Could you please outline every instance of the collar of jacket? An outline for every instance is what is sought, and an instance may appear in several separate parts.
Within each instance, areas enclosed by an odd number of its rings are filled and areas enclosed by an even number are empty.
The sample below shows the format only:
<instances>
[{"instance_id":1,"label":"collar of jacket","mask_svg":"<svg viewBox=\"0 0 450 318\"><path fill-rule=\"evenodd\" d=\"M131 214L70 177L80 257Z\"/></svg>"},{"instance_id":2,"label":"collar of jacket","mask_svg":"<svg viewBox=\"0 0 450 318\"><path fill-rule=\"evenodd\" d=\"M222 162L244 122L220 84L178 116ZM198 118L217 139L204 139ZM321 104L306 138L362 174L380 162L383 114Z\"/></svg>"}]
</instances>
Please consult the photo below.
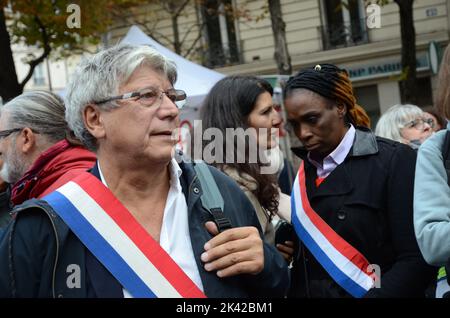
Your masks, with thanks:
<instances>
[{"instance_id":1,"label":"collar of jacket","mask_svg":"<svg viewBox=\"0 0 450 318\"><path fill-rule=\"evenodd\" d=\"M364 156L368 155L372 155L378 153L378 147L375 135L373 133L370 129L363 127L356 127L355 138L352 147L350 151L349 156L354 157ZM294 154L303 160L307 158L308 151L303 147L294 147L290 149L294 152Z\"/></svg>"}]
</instances>

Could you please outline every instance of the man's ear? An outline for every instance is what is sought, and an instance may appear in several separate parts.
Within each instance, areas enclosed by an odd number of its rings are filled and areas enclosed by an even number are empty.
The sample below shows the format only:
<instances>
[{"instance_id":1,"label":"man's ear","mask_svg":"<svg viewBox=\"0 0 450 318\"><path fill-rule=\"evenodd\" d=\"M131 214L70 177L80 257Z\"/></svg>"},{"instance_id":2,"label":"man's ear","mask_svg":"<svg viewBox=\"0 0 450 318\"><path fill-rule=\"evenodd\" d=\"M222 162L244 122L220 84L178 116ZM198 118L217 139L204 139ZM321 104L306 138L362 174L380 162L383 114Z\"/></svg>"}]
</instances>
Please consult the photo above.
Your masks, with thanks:
<instances>
[{"instance_id":1,"label":"man's ear","mask_svg":"<svg viewBox=\"0 0 450 318\"><path fill-rule=\"evenodd\" d=\"M97 139L101 138L105 136L105 131L102 118L102 114L97 106L92 104L90 104L85 107L83 114L83 118L86 129Z\"/></svg>"},{"instance_id":2,"label":"man's ear","mask_svg":"<svg viewBox=\"0 0 450 318\"><path fill-rule=\"evenodd\" d=\"M345 105L341 103L339 103L336 105L338 114L340 118L341 118L345 117L347 110Z\"/></svg>"},{"instance_id":3,"label":"man's ear","mask_svg":"<svg viewBox=\"0 0 450 318\"><path fill-rule=\"evenodd\" d=\"M16 141L16 145L17 145L17 141L20 141L20 145L21 151L25 154L29 154L33 152L35 150L36 146L36 133L33 132L29 127L25 127L20 133L17 137Z\"/></svg>"}]
</instances>

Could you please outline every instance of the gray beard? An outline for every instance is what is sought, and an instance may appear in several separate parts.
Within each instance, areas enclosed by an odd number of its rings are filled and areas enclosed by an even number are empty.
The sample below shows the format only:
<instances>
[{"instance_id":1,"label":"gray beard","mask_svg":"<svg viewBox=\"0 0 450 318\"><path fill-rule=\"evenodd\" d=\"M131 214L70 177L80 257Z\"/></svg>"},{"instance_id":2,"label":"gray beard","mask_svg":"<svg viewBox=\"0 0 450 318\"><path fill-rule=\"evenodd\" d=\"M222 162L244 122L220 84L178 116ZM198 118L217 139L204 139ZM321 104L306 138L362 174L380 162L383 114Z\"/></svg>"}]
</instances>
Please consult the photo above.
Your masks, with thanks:
<instances>
[{"instance_id":1,"label":"gray beard","mask_svg":"<svg viewBox=\"0 0 450 318\"><path fill-rule=\"evenodd\" d=\"M6 182L12 185L13 185L22 178L26 171L25 167L25 163L21 163L18 159L17 157L11 156L9 158L5 158L2 167L0 171L0 177ZM12 159L10 160L5 160L7 159ZM11 165L8 164L11 163Z\"/></svg>"},{"instance_id":2,"label":"gray beard","mask_svg":"<svg viewBox=\"0 0 450 318\"><path fill-rule=\"evenodd\" d=\"M6 182L10 184L12 183L11 180L8 169L8 166L6 162L4 162L0 171L0 175L1 179L2 179Z\"/></svg>"}]
</instances>

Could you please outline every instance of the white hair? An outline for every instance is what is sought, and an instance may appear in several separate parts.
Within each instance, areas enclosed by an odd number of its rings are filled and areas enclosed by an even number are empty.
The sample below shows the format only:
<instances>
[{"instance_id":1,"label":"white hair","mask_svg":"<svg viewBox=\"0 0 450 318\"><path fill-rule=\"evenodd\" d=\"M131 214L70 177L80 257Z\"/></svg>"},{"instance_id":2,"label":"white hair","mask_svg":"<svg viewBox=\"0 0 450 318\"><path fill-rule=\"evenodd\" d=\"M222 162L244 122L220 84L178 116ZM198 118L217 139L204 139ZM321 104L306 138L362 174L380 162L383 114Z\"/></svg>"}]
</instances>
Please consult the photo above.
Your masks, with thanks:
<instances>
[{"instance_id":1,"label":"white hair","mask_svg":"<svg viewBox=\"0 0 450 318\"><path fill-rule=\"evenodd\" d=\"M417 106L409 104L398 104L389 108L380 118L376 126L375 133L376 135L396 141L403 142L403 139L401 135L401 130L408 123L423 115L423 111Z\"/></svg>"},{"instance_id":2,"label":"white hair","mask_svg":"<svg viewBox=\"0 0 450 318\"><path fill-rule=\"evenodd\" d=\"M68 127L65 118L65 107L61 98L51 92L38 90L26 92L16 97L1 107L1 114L8 114L9 129L16 128L23 128L27 127L47 138L48 142L55 143L65 138L68 131Z\"/></svg>"},{"instance_id":3,"label":"white hair","mask_svg":"<svg viewBox=\"0 0 450 318\"><path fill-rule=\"evenodd\" d=\"M173 85L177 77L176 64L161 54L155 49L149 46L139 45L120 44L99 52L81 62L72 75L71 80L68 86L66 98L66 119L70 128L72 129L74 133L88 149L96 151L97 145L95 138L91 135L84 125L83 114L85 107L90 104L118 95L119 88L128 81L135 70L142 66L148 66L155 70L163 73ZM110 109L118 107L116 103L112 102L101 104L97 106L104 109Z\"/></svg>"}]
</instances>

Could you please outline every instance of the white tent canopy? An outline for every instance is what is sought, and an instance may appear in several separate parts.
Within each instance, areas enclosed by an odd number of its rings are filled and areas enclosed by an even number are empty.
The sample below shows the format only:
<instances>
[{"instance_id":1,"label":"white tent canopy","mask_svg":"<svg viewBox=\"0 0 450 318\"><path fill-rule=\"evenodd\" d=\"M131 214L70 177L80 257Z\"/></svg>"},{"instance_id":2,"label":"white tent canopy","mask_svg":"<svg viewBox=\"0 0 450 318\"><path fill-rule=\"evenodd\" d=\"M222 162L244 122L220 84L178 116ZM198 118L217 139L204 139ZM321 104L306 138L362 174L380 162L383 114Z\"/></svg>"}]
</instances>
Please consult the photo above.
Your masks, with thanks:
<instances>
[{"instance_id":1,"label":"white tent canopy","mask_svg":"<svg viewBox=\"0 0 450 318\"><path fill-rule=\"evenodd\" d=\"M199 108L204 98L215 83L226 76L197 64L196 64L184 58L163 46L147 35L137 26L132 26L129 30L126 36L122 39L121 43L144 45L149 45L153 47L162 54L175 62L177 66L178 78L175 87L186 91L187 96L187 101L184 108Z\"/></svg>"}]
</instances>

